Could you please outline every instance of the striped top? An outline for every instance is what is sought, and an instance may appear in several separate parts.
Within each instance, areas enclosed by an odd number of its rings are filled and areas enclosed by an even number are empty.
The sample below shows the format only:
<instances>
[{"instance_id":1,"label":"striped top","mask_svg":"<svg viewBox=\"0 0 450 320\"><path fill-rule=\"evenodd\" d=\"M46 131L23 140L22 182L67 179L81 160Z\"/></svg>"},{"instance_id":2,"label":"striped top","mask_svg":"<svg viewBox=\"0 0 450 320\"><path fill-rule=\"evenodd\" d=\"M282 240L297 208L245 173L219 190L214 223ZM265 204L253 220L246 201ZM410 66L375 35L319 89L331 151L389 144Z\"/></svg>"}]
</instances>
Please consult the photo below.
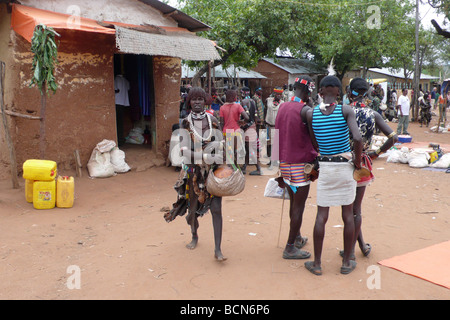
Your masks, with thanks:
<instances>
[{"instance_id":1,"label":"striped top","mask_svg":"<svg viewBox=\"0 0 450 320\"><path fill-rule=\"evenodd\" d=\"M342 105L336 105L334 111L329 115L324 115L317 105L313 111L312 126L319 148L320 155L333 155L352 151L350 150L349 129L346 120L343 115L342 109Z\"/></svg>"}]
</instances>

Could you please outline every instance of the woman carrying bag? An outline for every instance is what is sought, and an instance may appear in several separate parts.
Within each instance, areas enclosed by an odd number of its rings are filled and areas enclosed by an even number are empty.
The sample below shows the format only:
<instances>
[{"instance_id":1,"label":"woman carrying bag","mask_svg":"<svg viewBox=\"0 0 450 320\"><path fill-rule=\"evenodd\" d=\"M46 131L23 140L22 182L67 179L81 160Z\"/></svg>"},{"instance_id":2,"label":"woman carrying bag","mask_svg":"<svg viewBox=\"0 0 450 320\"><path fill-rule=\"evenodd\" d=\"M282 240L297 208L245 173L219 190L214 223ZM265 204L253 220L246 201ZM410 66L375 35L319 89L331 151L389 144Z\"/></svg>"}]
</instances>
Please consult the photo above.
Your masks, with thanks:
<instances>
[{"instance_id":1,"label":"woman carrying bag","mask_svg":"<svg viewBox=\"0 0 450 320\"><path fill-rule=\"evenodd\" d=\"M214 233L215 248L214 253L216 260L221 261L226 260L221 251L222 229L222 197L212 195L207 189L207 180L213 166L223 163L223 138L217 118L205 112L205 103L208 97L203 89L195 87L190 90L186 100L187 105L191 110L190 114L182 121L181 130L181 150L184 161L180 175L174 187L178 194L177 201L170 212L165 213L164 217L167 222L173 221L178 216L182 216L188 211L186 219L191 228L192 238L191 242L185 246L189 249L195 249L198 242L198 217L202 216L210 210L211 211Z\"/></svg>"}]
</instances>

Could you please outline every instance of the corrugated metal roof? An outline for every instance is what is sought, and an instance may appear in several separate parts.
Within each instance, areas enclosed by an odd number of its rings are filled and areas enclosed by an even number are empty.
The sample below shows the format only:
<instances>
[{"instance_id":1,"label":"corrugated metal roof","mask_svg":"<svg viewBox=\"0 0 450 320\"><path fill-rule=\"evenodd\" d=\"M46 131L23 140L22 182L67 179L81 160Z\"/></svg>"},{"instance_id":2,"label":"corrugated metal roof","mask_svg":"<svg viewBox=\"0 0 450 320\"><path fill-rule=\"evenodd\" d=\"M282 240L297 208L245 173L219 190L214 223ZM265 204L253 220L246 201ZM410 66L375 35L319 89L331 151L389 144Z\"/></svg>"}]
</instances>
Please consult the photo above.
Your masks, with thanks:
<instances>
[{"instance_id":1,"label":"corrugated metal roof","mask_svg":"<svg viewBox=\"0 0 450 320\"><path fill-rule=\"evenodd\" d=\"M404 69L400 69L382 68L370 68L367 70L374 72L387 75L393 77L404 79L405 78L404 73ZM439 79L439 77L430 76L430 75L421 74L420 79L426 80ZM412 72L408 78L409 79L413 79L414 77L414 72Z\"/></svg>"},{"instance_id":2,"label":"corrugated metal roof","mask_svg":"<svg viewBox=\"0 0 450 320\"><path fill-rule=\"evenodd\" d=\"M277 57L276 59L270 58L264 58L264 60L282 69L291 74L327 74L327 70L319 67L318 65L311 61L306 59L301 59L286 57Z\"/></svg>"},{"instance_id":3,"label":"corrugated metal roof","mask_svg":"<svg viewBox=\"0 0 450 320\"><path fill-rule=\"evenodd\" d=\"M215 78L221 78L238 77L242 79L266 79L266 77L255 71L250 70L240 67L234 68L236 67L230 66L225 71L221 65L214 68L215 70ZM197 71L187 67L182 67L182 78L191 78L195 75ZM206 76L206 73L201 76L204 77Z\"/></svg>"},{"instance_id":4,"label":"corrugated metal roof","mask_svg":"<svg viewBox=\"0 0 450 320\"><path fill-rule=\"evenodd\" d=\"M120 52L126 53L152 55L175 57L185 60L199 61L222 60L216 49L214 43L210 40L198 36L189 32L169 32L165 34L157 34L116 26L116 45Z\"/></svg>"}]
</instances>

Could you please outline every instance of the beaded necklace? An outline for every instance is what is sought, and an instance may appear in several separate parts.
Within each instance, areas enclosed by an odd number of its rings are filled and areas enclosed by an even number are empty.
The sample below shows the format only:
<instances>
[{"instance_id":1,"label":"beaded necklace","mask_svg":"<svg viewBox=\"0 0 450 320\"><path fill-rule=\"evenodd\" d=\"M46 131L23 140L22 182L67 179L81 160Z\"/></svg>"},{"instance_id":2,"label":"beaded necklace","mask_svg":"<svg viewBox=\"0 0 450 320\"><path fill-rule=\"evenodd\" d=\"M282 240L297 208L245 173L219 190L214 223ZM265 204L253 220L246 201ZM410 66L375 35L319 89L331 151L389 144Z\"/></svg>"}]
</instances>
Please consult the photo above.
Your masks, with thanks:
<instances>
[{"instance_id":1,"label":"beaded necklace","mask_svg":"<svg viewBox=\"0 0 450 320\"><path fill-rule=\"evenodd\" d=\"M199 113L195 113L191 112L190 114L192 115L191 117L195 120L201 120L205 118L206 117L206 113L207 112L203 111Z\"/></svg>"},{"instance_id":2,"label":"beaded necklace","mask_svg":"<svg viewBox=\"0 0 450 320\"><path fill-rule=\"evenodd\" d=\"M188 116L187 118L191 132L193 133L195 137L202 141L207 141L211 139L213 131L212 128L212 124L211 117L210 117L205 114L207 113L203 112L203 117L197 115L195 116L194 117L192 111ZM193 121L193 119L198 120L203 120L206 115L208 120L209 131L209 135L207 138L203 138L203 135L199 134L195 128Z\"/></svg>"}]
</instances>

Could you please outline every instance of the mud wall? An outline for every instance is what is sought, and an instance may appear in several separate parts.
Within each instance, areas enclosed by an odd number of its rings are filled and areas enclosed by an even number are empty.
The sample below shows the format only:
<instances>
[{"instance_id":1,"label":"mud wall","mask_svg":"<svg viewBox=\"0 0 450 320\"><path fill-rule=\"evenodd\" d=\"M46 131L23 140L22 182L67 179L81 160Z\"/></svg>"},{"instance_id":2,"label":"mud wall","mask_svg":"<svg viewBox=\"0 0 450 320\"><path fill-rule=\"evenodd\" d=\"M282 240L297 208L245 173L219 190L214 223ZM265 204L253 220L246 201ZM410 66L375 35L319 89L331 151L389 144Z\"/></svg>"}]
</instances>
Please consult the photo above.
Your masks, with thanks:
<instances>
[{"instance_id":1,"label":"mud wall","mask_svg":"<svg viewBox=\"0 0 450 320\"><path fill-rule=\"evenodd\" d=\"M79 150L83 165L86 164L95 145L103 139L116 140L115 109L113 79L113 67L114 37L106 35L84 32L64 31L59 39L58 63L55 74L58 84L58 89L55 94L50 93L47 99L46 124L46 158L57 162L60 173L65 169L71 169L75 168L74 150ZM8 109L18 113L34 116L40 116L41 104L41 96L39 91L36 87L30 88L32 55L29 43L19 35L11 30L13 61L9 68L10 73L8 85L10 95ZM19 170L26 159L39 157L39 131L40 121L26 119L19 117L10 117Z\"/></svg>"},{"instance_id":2,"label":"mud wall","mask_svg":"<svg viewBox=\"0 0 450 320\"><path fill-rule=\"evenodd\" d=\"M268 79L261 79L261 87L263 90L263 96L265 100L269 95L273 93L273 89L277 86L283 87L283 85L288 84L289 76L287 72L261 59L258 64L253 70L261 74Z\"/></svg>"},{"instance_id":3,"label":"mud wall","mask_svg":"<svg viewBox=\"0 0 450 320\"><path fill-rule=\"evenodd\" d=\"M10 30L11 16L8 12L7 5L3 3L0 3L0 61L4 62L6 70L5 75L4 99L5 105L10 105L12 100L12 86L8 85L11 83L12 75L11 71L12 71L13 60L11 46L12 48L12 42L10 38ZM0 179L5 179L10 177L11 168L10 167L10 157L6 140L5 139L5 132L3 122L4 121L0 120ZM13 119L6 115L8 128L11 128L13 124Z\"/></svg>"},{"instance_id":4,"label":"mud wall","mask_svg":"<svg viewBox=\"0 0 450 320\"><path fill-rule=\"evenodd\" d=\"M154 80L155 102L156 118L155 116L156 134L156 151L165 157L168 153L167 143L170 139L172 131L172 125L178 123L179 119L180 91L181 67L181 59L177 58L155 56L153 59L153 74Z\"/></svg>"},{"instance_id":5,"label":"mud wall","mask_svg":"<svg viewBox=\"0 0 450 320\"><path fill-rule=\"evenodd\" d=\"M78 0L25 0L19 0L19 3L27 6L75 16L79 16L92 19L98 21L111 21L120 22L138 25L150 24L158 26L178 27L178 24L170 16L165 16L159 11L141 1L135 0L110 0L106 1Z\"/></svg>"}]
</instances>

